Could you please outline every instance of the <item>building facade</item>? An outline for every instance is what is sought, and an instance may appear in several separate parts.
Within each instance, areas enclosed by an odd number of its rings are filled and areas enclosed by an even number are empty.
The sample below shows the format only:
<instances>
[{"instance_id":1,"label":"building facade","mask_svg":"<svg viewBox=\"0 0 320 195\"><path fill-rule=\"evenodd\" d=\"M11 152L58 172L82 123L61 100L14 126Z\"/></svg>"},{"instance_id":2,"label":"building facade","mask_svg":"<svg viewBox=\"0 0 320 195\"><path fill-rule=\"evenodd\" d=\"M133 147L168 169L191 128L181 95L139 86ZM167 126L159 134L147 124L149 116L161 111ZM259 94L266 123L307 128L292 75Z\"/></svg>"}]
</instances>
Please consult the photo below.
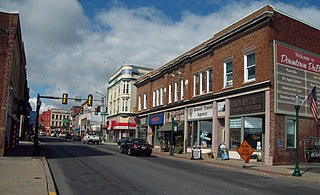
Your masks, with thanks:
<instances>
[{"instance_id":1,"label":"building facade","mask_svg":"<svg viewBox=\"0 0 320 195\"><path fill-rule=\"evenodd\" d=\"M39 130L42 132L43 132L47 135L50 135L51 133L51 132L50 128L52 123L51 122L51 110L46 110L48 111L43 111L40 115L39 113L39 118L38 120L40 128Z\"/></svg>"},{"instance_id":2,"label":"building facade","mask_svg":"<svg viewBox=\"0 0 320 195\"><path fill-rule=\"evenodd\" d=\"M305 101L301 106L299 114L299 134L296 136L295 97L302 102L314 86L319 87L320 83L319 55L320 51L319 29L270 6L266 5L215 34L211 38L156 69L150 73L139 78L135 84L137 88L137 108L139 121L138 130L142 129L146 132L147 140L157 148L161 148L165 145L170 145L170 133L174 130L173 146L182 146L185 152L190 152L193 147L200 147L203 153L212 151L215 157L219 157L219 144L226 144L231 159L240 159L237 149L245 140L250 144L258 158L268 165L293 163L295 159L295 146L299 146L299 161L306 161L308 155L304 147L309 138L319 139L319 125L312 119L309 102ZM299 135L299 144L294 140Z\"/></svg>"},{"instance_id":3,"label":"building facade","mask_svg":"<svg viewBox=\"0 0 320 195\"><path fill-rule=\"evenodd\" d=\"M114 74L109 77L107 93L108 94L107 99L108 114L107 127L107 141L113 141L128 137L134 137L136 128L134 111L136 103L136 88L133 84L137 79L148 72L153 69L132 65L122 65Z\"/></svg>"},{"instance_id":4,"label":"building facade","mask_svg":"<svg viewBox=\"0 0 320 195\"><path fill-rule=\"evenodd\" d=\"M1 10L0 11L0 88L0 143L0 155L3 156L6 150L13 149L18 146L19 138L23 138L28 128L28 116L31 109L29 102L29 91L27 82L26 67L26 60L23 40L22 39L19 12L15 11Z\"/></svg>"},{"instance_id":5,"label":"building facade","mask_svg":"<svg viewBox=\"0 0 320 195\"><path fill-rule=\"evenodd\" d=\"M53 108L52 110L51 108L51 113L50 130L50 134L53 133L57 133L55 134L61 133L65 133L70 131L71 130L70 127L71 121L70 123L71 115L71 110L61 109L57 109Z\"/></svg>"}]
</instances>

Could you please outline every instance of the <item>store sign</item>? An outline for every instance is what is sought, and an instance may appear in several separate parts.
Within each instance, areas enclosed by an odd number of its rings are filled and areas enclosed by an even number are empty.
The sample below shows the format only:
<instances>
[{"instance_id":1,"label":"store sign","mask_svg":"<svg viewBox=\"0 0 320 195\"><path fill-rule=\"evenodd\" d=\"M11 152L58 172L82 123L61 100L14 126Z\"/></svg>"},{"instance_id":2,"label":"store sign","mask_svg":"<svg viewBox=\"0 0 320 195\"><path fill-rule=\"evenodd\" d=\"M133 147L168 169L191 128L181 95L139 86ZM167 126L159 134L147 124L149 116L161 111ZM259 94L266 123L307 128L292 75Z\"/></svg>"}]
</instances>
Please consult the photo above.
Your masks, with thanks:
<instances>
[{"instance_id":1,"label":"store sign","mask_svg":"<svg viewBox=\"0 0 320 195\"><path fill-rule=\"evenodd\" d=\"M150 115L149 120L149 125L154 125L163 124L164 114L165 113L160 113L158 114Z\"/></svg>"},{"instance_id":2,"label":"store sign","mask_svg":"<svg viewBox=\"0 0 320 195\"><path fill-rule=\"evenodd\" d=\"M276 112L281 113L290 113L295 114L295 109L294 105L296 94L301 101L307 96L314 86L320 87L320 60L319 55L315 54L311 54L311 52L307 52L301 49L290 46L285 46L278 43L275 45L276 51L276 60L275 64L276 78L276 90L275 95ZM311 116L310 110L307 103L306 105L300 107L299 113L303 115L307 115Z\"/></svg>"},{"instance_id":3,"label":"store sign","mask_svg":"<svg viewBox=\"0 0 320 195\"><path fill-rule=\"evenodd\" d=\"M244 122L245 129L246 128L262 128L262 118L252 117L245 117Z\"/></svg>"},{"instance_id":4,"label":"store sign","mask_svg":"<svg viewBox=\"0 0 320 195\"><path fill-rule=\"evenodd\" d=\"M207 118L211 118L213 116L213 112L212 111L213 107L212 104L206 104L208 105L199 106L188 108L188 119L196 119Z\"/></svg>"},{"instance_id":5,"label":"store sign","mask_svg":"<svg viewBox=\"0 0 320 195\"><path fill-rule=\"evenodd\" d=\"M142 125L146 125L147 123L147 117L143 117L145 118L140 118L140 124Z\"/></svg>"},{"instance_id":6,"label":"store sign","mask_svg":"<svg viewBox=\"0 0 320 195\"><path fill-rule=\"evenodd\" d=\"M230 118L230 120L229 124L230 128L241 128L241 118Z\"/></svg>"},{"instance_id":7,"label":"store sign","mask_svg":"<svg viewBox=\"0 0 320 195\"><path fill-rule=\"evenodd\" d=\"M230 115L237 115L255 113L260 112L264 112L265 110L265 96L264 92L259 92L261 93L258 93L242 96L230 99Z\"/></svg>"}]
</instances>

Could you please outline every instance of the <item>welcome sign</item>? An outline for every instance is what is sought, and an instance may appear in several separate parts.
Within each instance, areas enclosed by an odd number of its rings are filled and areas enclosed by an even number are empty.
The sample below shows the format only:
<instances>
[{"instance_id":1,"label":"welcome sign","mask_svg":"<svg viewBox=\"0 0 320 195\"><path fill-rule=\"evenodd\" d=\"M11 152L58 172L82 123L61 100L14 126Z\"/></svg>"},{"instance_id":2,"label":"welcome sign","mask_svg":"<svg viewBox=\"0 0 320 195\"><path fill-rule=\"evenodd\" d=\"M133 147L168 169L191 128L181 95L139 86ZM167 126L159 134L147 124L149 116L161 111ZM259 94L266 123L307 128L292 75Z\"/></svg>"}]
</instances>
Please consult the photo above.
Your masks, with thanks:
<instances>
[{"instance_id":1,"label":"welcome sign","mask_svg":"<svg viewBox=\"0 0 320 195\"><path fill-rule=\"evenodd\" d=\"M282 43L276 42L275 47L275 54L276 58L275 65L275 73L276 91L275 96L276 112L281 113L295 113L294 103L296 95L298 95L300 101L304 100L305 98L314 86L320 87L320 56L304 50L287 45ZM300 107L300 114L304 115L311 116L309 105L306 103Z\"/></svg>"}]
</instances>

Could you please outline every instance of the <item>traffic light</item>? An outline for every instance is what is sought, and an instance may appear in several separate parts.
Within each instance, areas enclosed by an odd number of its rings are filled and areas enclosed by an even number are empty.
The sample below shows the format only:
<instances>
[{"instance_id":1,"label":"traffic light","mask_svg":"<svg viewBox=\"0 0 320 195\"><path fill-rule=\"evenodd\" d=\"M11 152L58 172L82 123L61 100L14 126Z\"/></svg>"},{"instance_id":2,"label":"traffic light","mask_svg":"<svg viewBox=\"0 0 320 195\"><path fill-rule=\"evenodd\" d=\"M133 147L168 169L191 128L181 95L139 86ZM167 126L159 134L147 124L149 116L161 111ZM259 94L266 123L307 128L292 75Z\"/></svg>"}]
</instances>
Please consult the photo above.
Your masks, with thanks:
<instances>
[{"instance_id":1,"label":"traffic light","mask_svg":"<svg viewBox=\"0 0 320 195\"><path fill-rule=\"evenodd\" d=\"M63 93L62 100L62 104L67 104L68 98L68 94L67 93Z\"/></svg>"},{"instance_id":2,"label":"traffic light","mask_svg":"<svg viewBox=\"0 0 320 195\"><path fill-rule=\"evenodd\" d=\"M83 114L84 110L84 109L85 108L81 107L80 113Z\"/></svg>"},{"instance_id":3,"label":"traffic light","mask_svg":"<svg viewBox=\"0 0 320 195\"><path fill-rule=\"evenodd\" d=\"M101 106L99 106L101 105L97 106L97 112L100 112L101 110Z\"/></svg>"},{"instance_id":4,"label":"traffic light","mask_svg":"<svg viewBox=\"0 0 320 195\"><path fill-rule=\"evenodd\" d=\"M87 102L87 106L92 106L93 99L93 95L91 94L89 94L88 97Z\"/></svg>"},{"instance_id":5,"label":"traffic light","mask_svg":"<svg viewBox=\"0 0 320 195\"><path fill-rule=\"evenodd\" d=\"M98 115L98 107L96 107L95 110L95 115Z\"/></svg>"},{"instance_id":6,"label":"traffic light","mask_svg":"<svg viewBox=\"0 0 320 195\"><path fill-rule=\"evenodd\" d=\"M133 108L133 113L136 114L137 112L136 107Z\"/></svg>"}]
</instances>

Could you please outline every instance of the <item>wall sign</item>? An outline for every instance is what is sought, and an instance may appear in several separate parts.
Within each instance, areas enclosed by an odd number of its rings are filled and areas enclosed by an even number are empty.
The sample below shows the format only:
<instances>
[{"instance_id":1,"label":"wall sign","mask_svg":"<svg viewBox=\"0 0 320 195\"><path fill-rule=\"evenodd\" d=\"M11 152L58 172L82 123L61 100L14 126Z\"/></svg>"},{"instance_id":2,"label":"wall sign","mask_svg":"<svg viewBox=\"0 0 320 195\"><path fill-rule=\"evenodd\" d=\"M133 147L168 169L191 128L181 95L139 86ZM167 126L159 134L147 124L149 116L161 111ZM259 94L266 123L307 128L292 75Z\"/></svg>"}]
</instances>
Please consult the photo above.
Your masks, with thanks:
<instances>
[{"instance_id":1,"label":"wall sign","mask_svg":"<svg viewBox=\"0 0 320 195\"><path fill-rule=\"evenodd\" d=\"M199 106L188 108L188 119L196 119L207 118L211 118L213 115L213 111L212 113L213 108L212 104L209 104L205 105Z\"/></svg>"},{"instance_id":2,"label":"wall sign","mask_svg":"<svg viewBox=\"0 0 320 195\"><path fill-rule=\"evenodd\" d=\"M265 110L265 96L264 92L259 92L261 93L258 93L242 96L230 99L230 115L237 115L253 113L260 112L264 112Z\"/></svg>"},{"instance_id":3,"label":"wall sign","mask_svg":"<svg viewBox=\"0 0 320 195\"><path fill-rule=\"evenodd\" d=\"M157 114L151 115L149 117L149 125L156 125L163 124L164 114L165 113L161 113Z\"/></svg>"},{"instance_id":4,"label":"wall sign","mask_svg":"<svg viewBox=\"0 0 320 195\"><path fill-rule=\"evenodd\" d=\"M276 89L275 96L276 112L281 113L286 113L295 114L294 101L297 94L301 102L315 86L320 87L320 59L319 55L308 52L301 49L290 46L286 46L277 42L275 45L276 56L275 69L275 73ZM299 114L306 115L311 115L310 109L308 108L309 104L305 103L300 109Z\"/></svg>"},{"instance_id":5,"label":"wall sign","mask_svg":"<svg viewBox=\"0 0 320 195\"><path fill-rule=\"evenodd\" d=\"M225 116L225 102L223 101L224 102L219 102L217 103L218 109L218 116Z\"/></svg>"}]
</instances>

